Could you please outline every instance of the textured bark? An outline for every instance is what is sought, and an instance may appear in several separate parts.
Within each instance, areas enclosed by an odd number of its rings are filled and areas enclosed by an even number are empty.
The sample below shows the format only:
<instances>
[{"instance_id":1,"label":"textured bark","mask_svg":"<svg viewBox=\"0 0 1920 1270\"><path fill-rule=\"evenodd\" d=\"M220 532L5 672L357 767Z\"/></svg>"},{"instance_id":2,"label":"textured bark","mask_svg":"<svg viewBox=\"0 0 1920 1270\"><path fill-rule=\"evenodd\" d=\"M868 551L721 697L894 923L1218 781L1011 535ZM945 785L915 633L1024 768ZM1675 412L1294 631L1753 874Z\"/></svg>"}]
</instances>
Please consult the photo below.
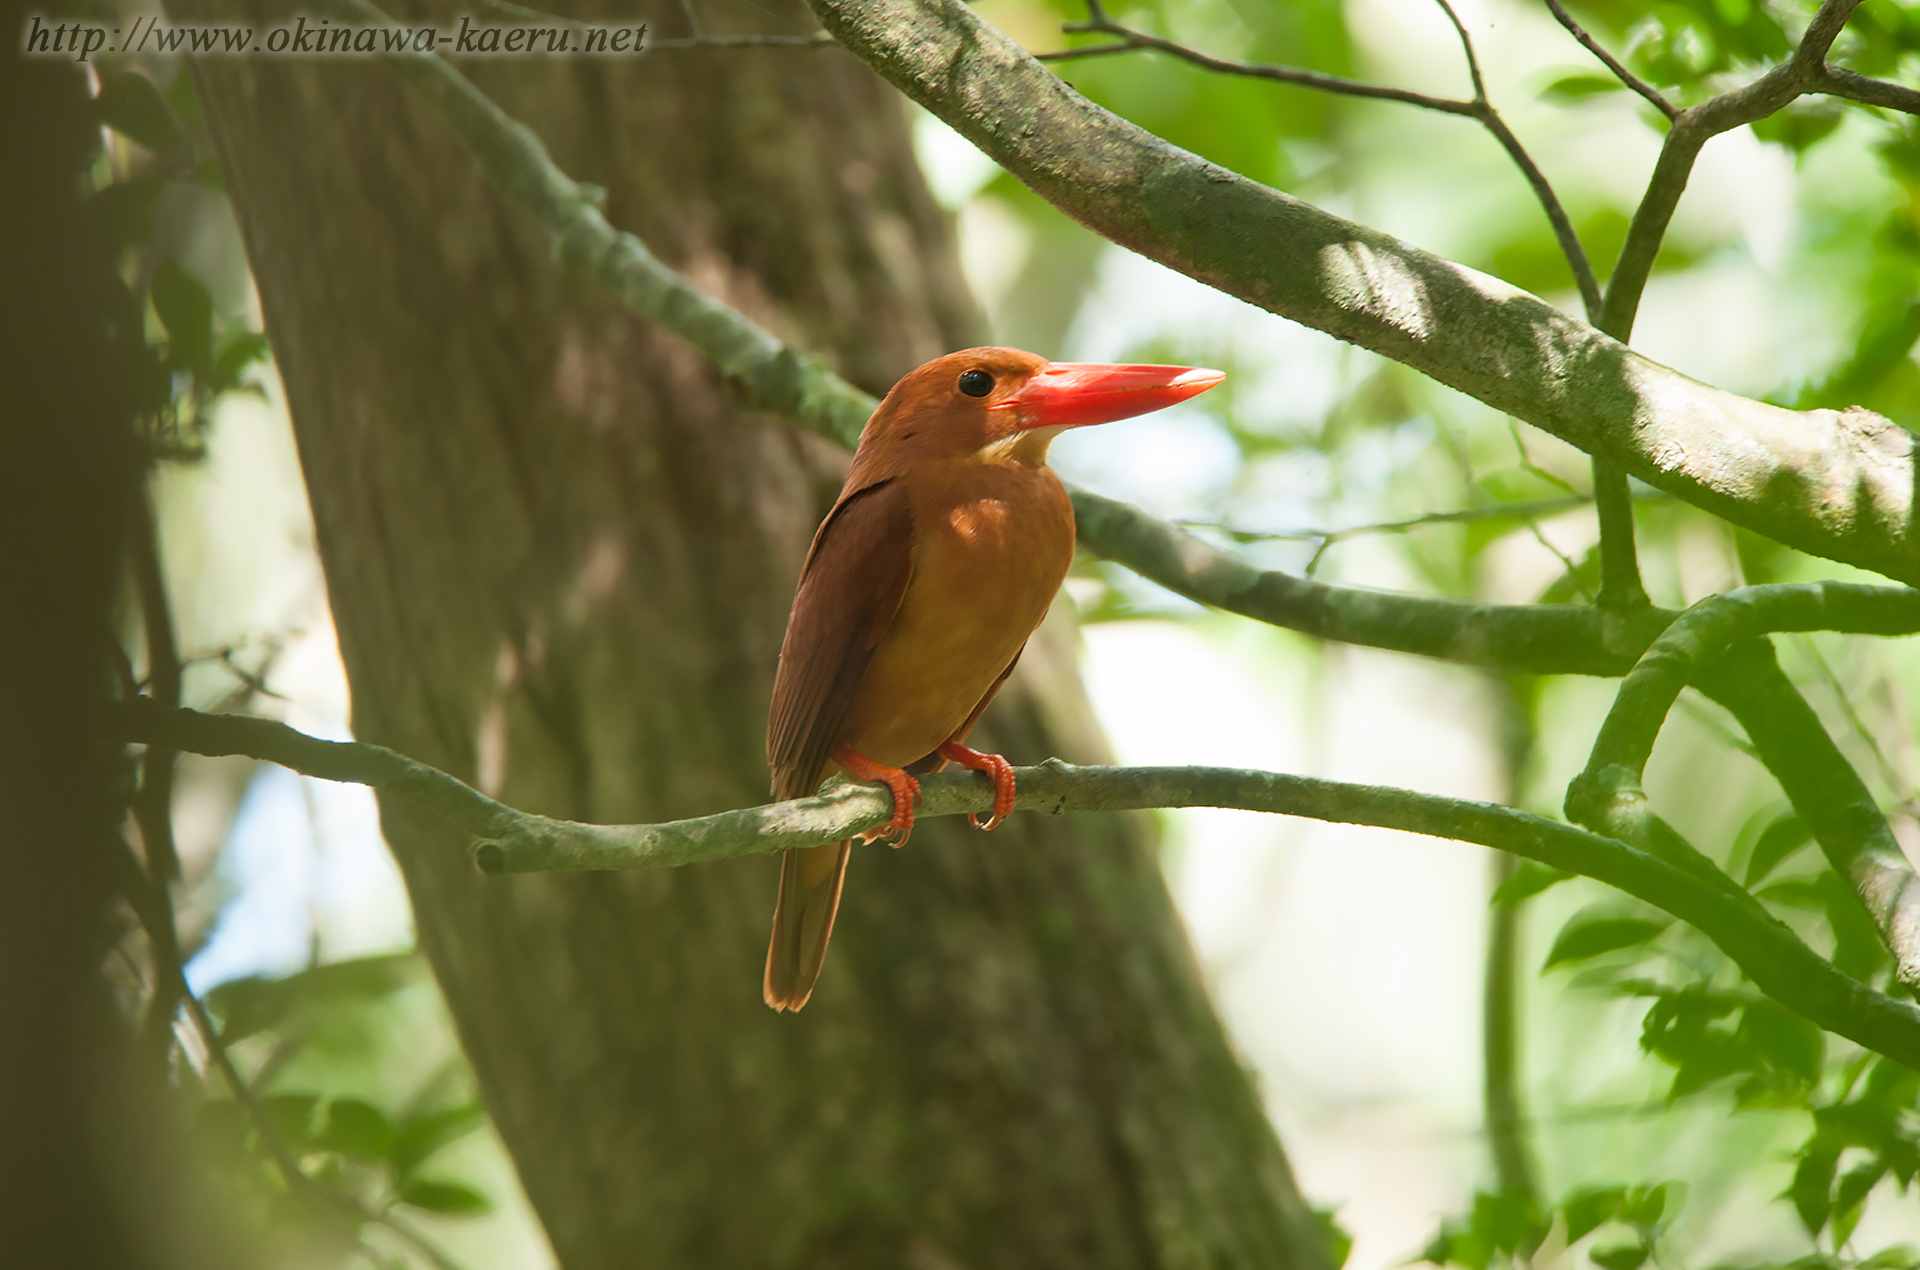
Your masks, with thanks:
<instances>
[{"instance_id":1,"label":"textured bark","mask_svg":"<svg viewBox=\"0 0 1920 1270\"><path fill-rule=\"evenodd\" d=\"M905 851L858 850L825 978L804 1014L780 1018L759 1004L760 973L778 866L764 858L639 874L486 878L469 864L460 834L394 801L382 813L432 959L501 1134L566 1266L1324 1266L1326 1255L1262 1113L1207 1004L1146 838L1123 818L1017 818L993 840L932 824ZM196 66L289 394L361 736L447 769L518 807L576 819L647 822L763 801L762 727L785 612L810 532L836 487L845 457L779 424L738 414L714 373L693 352L557 273L529 224L486 190L444 126L373 63L233 59ZM621 60L477 60L465 69L543 137L563 167L609 189L608 212L691 278L870 389L976 334L944 220L924 194L892 90L839 50L698 50ZM991 739L1018 760L1099 757L1072 669L1070 633L1052 631L991 715ZM766 9L702 10L710 30L769 30ZM640 13L658 36L678 30L678 9ZM174 17L280 17L183 5Z\"/></svg>"}]
</instances>

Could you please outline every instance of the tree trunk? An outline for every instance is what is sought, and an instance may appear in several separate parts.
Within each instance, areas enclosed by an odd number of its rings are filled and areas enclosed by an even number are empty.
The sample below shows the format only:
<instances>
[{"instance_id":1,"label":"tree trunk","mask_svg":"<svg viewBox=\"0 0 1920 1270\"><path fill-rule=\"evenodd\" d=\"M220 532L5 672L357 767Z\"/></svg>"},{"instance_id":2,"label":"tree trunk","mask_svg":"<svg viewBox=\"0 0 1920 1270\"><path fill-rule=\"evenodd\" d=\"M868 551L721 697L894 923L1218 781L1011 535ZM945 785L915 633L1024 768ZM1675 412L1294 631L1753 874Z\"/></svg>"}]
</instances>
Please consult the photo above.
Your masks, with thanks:
<instances>
[{"instance_id":1,"label":"tree trunk","mask_svg":"<svg viewBox=\"0 0 1920 1270\"><path fill-rule=\"evenodd\" d=\"M778 865L769 857L652 873L486 878L469 864L459 832L391 801L382 811L430 955L494 1118L565 1266L1325 1266L1326 1253L1253 1092L1210 1009L1142 827L1123 818L1017 818L989 838L954 823L928 824L906 850L858 849L822 986L803 1014L779 1017L760 1004L760 977ZM291 406L361 736L451 770L518 807L576 819L647 822L764 801L763 722L786 611L809 537L844 471L845 457L775 421L743 414L699 355L557 271L539 235L479 179L448 129L373 62L229 58L194 68L243 229ZM687 275L878 394L905 369L977 337L945 219L925 193L893 90L840 49L694 49L624 59L470 60L464 69L545 140L564 168L609 190L608 213ZM1037 643L985 731L1017 761L1098 758L1064 623ZM711 31L805 30L802 10L702 8ZM179 3L175 18L278 20L282 11L242 13ZM682 34L678 8L618 17Z\"/></svg>"}]
</instances>

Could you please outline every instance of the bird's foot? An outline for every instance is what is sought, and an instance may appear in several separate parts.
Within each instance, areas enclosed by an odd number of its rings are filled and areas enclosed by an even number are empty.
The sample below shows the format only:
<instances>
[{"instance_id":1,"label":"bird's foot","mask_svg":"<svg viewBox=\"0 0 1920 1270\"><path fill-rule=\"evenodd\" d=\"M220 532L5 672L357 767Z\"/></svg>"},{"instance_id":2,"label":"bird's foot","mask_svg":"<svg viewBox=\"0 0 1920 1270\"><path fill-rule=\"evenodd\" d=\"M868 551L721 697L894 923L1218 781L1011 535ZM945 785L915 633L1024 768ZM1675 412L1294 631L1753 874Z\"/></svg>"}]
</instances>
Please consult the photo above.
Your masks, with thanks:
<instances>
[{"instance_id":1,"label":"bird's foot","mask_svg":"<svg viewBox=\"0 0 1920 1270\"><path fill-rule=\"evenodd\" d=\"M1012 764L1001 755L979 752L952 740L940 744L937 752L943 758L956 763L970 770L984 772L992 780L995 794L993 809L986 822L982 823L975 814L969 812L968 821L981 830L993 830L1014 810L1016 790Z\"/></svg>"},{"instance_id":2,"label":"bird's foot","mask_svg":"<svg viewBox=\"0 0 1920 1270\"><path fill-rule=\"evenodd\" d=\"M857 835L862 842L885 841L895 848L903 847L911 835L916 810L922 800L918 781L902 769L891 767L872 761L849 746L843 746L831 755L831 760L858 780L884 783L890 789L893 799L893 815L885 827Z\"/></svg>"}]
</instances>

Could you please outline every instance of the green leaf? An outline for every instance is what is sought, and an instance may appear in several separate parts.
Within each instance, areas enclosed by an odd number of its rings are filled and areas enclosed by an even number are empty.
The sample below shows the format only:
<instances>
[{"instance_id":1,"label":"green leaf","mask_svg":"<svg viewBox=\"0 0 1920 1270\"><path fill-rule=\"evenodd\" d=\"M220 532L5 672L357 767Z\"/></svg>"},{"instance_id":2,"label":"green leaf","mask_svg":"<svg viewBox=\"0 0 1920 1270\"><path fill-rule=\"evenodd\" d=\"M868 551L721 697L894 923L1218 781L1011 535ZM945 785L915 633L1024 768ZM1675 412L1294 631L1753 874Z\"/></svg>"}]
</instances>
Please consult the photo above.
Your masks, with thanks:
<instances>
[{"instance_id":1,"label":"green leaf","mask_svg":"<svg viewBox=\"0 0 1920 1270\"><path fill-rule=\"evenodd\" d=\"M1755 1051L1773 1068L1791 1076L1804 1085L1813 1085L1822 1075L1825 1053L1824 1031L1810 1021L1770 1000L1749 1004L1743 1013L1740 1031L1748 1037Z\"/></svg>"},{"instance_id":2,"label":"green leaf","mask_svg":"<svg viewBox=\"0 0 1920 1270\"><path fill-rule=\"evenodd\" d=\"M1873 975L1888 959L1886 946L1877 928L1852 887L1834 871L1826 870L1813 883L1825 906L1829 924L1835 939L1832 961L1843 972L1862 982L1870 982Z\"/></svg>"},{"instance_id":3,"label":"green leaf","mask_svg":"<svg viewBox=\"0 0 1920 1270\"><path fill-rule=\"evenodd\" d=\"M1523 860L1514 873L1501 883L1492 897L1491 903L1497 907L1516 904L1576 875L1570 872L1549 867L1532 860Z\"/></svg>"},{"instance_id":4,"label":"green leaf","mask_svg":"<svg viewBox=\"0 0 1920 1270\"><path fill-rule=\"evenodd\" d=\"M311 1094L284 1094L270 1097L262 1101L262 1109L268 1123L283 1142L290 1146L303 1146L310 1136L319 1099Z\"/></svg>"},{"instance_id":5,"label":"green leaf","mask_svg":"<svg viewBox=\"0 0 1920 1270\"><path fill-rule=\"evenodd\" d=\"M1643 944L1660 935L1671 923L1671 919L1657 920L1634 918L1601 917L1583 920L1576 918L1560 931L1542 970L1564 963L1579 961Z\"/></svg>"},{"instance_id":6,"label":"green leaf","mask_svg":"<svg viewBox=\"0 0 1920 1270\"><path fill-rule=\"evenodd\" d=\"M1589 1256L1598 1265L1608 1270L1637 1270L1648 1258L1649 1250L1643 1243L1628 1243L1590 1250Z\"/></svg>"},{"instance_id":7,"label":"green leaf","mask_svg":"<svg viewBox=\"0 0 1920 1270\"><path fill-rule=\"evenodd\" d=\"M1542 98L1564 104L1573 104L1604 94L1624 89L1625 85L1615 77L1593 73L1576 73L1563 76L1548 84L1540 93Z\"/></svg>"},{"instance_id":8,"label":"green leaf","mask_svg":"<svg viewBox=\"0 0 1920 1270\"><path fill-rule=\"evenodd\" d=\"M385 1160L392 1154L395 1144L395 1134L385 1115L369 1103L355 1099L336 1099L327 1104L324 1127L313 1139L316 1146L367 1160Z\"/></svg>"},{"instance_id":9,"label":"green leaf","mask_svg":"<svg viewBox=\"0 0 1920 1270\"><path fill-rule=\"evenodd\" d=\"M397 1174L404 1179L440 1149L476 1130L485 1122L481 1105L475 1102L410 1118L402 1122L395 1133L392 1154L393 1164Z\"/></svg>"},{"instance_id":10,"label":"green leaf","mask_svg":"<svg viewBox=\"0 0 1920 1270\"><path fill-rule=\"evenodd\" d=\"M155 180L130 180L114 182L99 189L87 200L88 213L114 241L124 243L145 243L151 239L151 209L163 186L162 182Z\"/></svg>"},{"instance_id":11,"label":"green leaf","mask_svg":"<svg viewBox=\"0 0 1920 1270\"><path fill-rule=\"evenodd\" d=\"M432 1179L416 1178L408 1181L401 1189L397 1199L401 1203L430 1212L467 1216L480 1215L493 1211L491 1201L479 1191L462 1183Z\"/></svg>"},{"instance_id":12,"label":"green leaf","mask_svg":"<svg viewBox=\"0 0 1920 1270\"><path fill-rule=\"evenodd\" d=\"M1816 100L1792 105L1755 121L1751 126L1753 133L1762 140L1785 146L1799 155L1834 133L1845 119L1843 103Z\"/></svg>"},{"instance_id":13,"label":"green leaf","mask_svg":"<svg viewBox=\"0 0 1920 1270\"><path fill-rule=\"evenodd\" d=\"M1475 1198L1472 1221L1473 1231L1486 1246L1501 1253L1531 1252L1546 1234L1532 1195L1526 1191L1506 1190L1493 1193L1478 1193Z\"/></svg>"},{"instance_id":14,"label":"green leaf","mask_svg":"<svg viewBox=\"0 0 1920 1270\"><path fill-rule=\"evenodd\" d=\"M1649 1188L1636 1188L1627 1198L1623 1214L1628 1221L1640 1226L1652 1226L1658 1223L1666 1211L1670 1195L1670 1184L1662 1183Z\"/></svg>"},{"instance_id":15,"label":"green leaf","mask_svg":"<svg viewBox=\"0 0 1920 1270\"><path fill-rule=\"evenodd\" d=\"M1809 1234L1817 1237L1832 1210L1830 1199L1834 1174L1838 1165L1839 1147L1819 1143L1817 1139L1799 1160L1787 1193Z\"/></svg>"},{"instance_id":16,"label":"green leaf","mask_svg":"<svg viewBox=\"0 0 1920 1270\"><path fill-rule=\"evenodd\" d=\"M380 955L327 964L278 979L244 978L220 985L209 992L206 1003L221 1017L223 1040L228 1044L278 1026L288 1018L320 1006L376 1000L390 995L418 977L423 967L417 952Z\"/></svg>"},{"instance_id":17,"label":"green leaf","mask_svg":"<svg viewBox=\"0 0 1920 1270\"><path fill-rule=\"evenodd\" d=\"M1314 1209L1313 1215L1320 1226L1329 1248L1333 1270L1338 1270L1345 1265L1352 1246L1352 1236L1338 1223L1334 1209Z\"/></svg>"},{"instance_id":18,"label":"green leaf","mask_svg":"<svg viewBox=\"0 0 1920 1270\"><path fill-rule=\"evenodd\" d=\"M150 288L152 303L169 336L169 358L174 367L202 372L209 369L212 345L212 301L204 285L171 259L164 261L155 269Z\"/></svg>"},{"instance_id":19,"label":"green leaf","mask_svg":"<svg viewBox=\"0 0 1920 1270\"><path fill-rule=\"evenodd\" d=\"M264 333L248 331L231 336L222 342L207 375L207 388L216 393L228 391L238 386L242 375L251 366L264 360L269 345Z\"/></svg>"},{"instance_id":20,"label":"green leaf","mask_svg":"<svg viewBox=\"0 0 1920 1270\"><path fill-rule=\"evenodd\" d=\"M1747 863L1744 884L1750 888L1762 881L1780 864L1812 841L1811 831L1797 815L1789 813L1773 821L1759 836Z\"/></svg>"},{"instance_id":21,"label":"green leaf","mask_svg":"<svg viewBox=\"0 0 1920 1270\"><path fill-rule=\"evenodd\" d=\"M101 122L151 150L162 151L182 143L184 135L162 96L151 80L134 72L103 72L100 76L100 91L94 102L94 110Z\"/></svg>"},{"instance_id":22,"label":"green leaf","mask_svg":"<svg viewBox=\"0 0 1920 1270\"><path fill-rule=\"evenodd\" d=\"M1887 1172L1885 1162L1876 1160L1857 1166L1842 1177L1835 1191L1832 1217L1834 1246L1843 1246L1849 1239L1863 1214L1866 1200L1873 1188Z\"/></svg>"},{"instance_id":23,"label":"green leaf","mask_svg":"<svg viewBox=\"0 0 1920 1270\"><path fill-rule=\"evenodd\" d=\"M1566 1228L1566 1239L1569 1245L1576 1242L1618 1215L1625 1202L1625 1188L1624 1187L1590 1188L1575 1192L1561 1204L1560 1209Z\"/></svg>"}]
</instances>

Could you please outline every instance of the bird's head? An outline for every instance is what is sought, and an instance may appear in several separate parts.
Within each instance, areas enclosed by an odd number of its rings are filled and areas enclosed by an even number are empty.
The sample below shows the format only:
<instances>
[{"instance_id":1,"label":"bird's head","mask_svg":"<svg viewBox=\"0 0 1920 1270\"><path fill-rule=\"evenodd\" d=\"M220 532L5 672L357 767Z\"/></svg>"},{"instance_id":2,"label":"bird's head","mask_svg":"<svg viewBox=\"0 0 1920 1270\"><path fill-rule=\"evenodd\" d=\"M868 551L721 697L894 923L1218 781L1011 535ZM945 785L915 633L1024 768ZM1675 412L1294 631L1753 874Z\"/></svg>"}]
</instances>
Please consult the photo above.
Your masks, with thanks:
<instances>
[{"instance_id":1,"label":"bird's head","mask_svg":"<svg viewBox=\"0 0 1920 1270\"><path fill-rule=\"evenodd\" d=\"M927 362L900 380L872 416L862 434L855 465L891 470L921 462L967 460L1038 465L1044 463L1049 443L1064 429L1125 419L1166 407L1209 390L1225 378L1222 371L1182 366L1053 362L1013 348L984 347L950 354Z\"/></svg>"}]
</instances>

